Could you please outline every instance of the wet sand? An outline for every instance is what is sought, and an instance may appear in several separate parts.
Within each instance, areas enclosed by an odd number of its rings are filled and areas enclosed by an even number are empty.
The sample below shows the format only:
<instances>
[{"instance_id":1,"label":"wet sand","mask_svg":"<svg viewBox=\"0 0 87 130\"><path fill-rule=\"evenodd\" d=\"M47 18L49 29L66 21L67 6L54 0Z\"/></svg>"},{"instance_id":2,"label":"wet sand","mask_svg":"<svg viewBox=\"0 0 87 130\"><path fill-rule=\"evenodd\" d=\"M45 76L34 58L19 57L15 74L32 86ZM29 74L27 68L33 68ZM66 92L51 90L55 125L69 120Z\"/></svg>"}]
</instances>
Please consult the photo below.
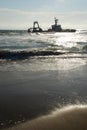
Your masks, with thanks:
<instances>
[{"instance_id":1,"label":"wet sand","mask_svg":"<svg viewBox=\"0 0 87 130\"><path fill-rule=\"evenodd\" d=\"M57 130L86 130L87 128L87 105L72 105L74 106L69 106L59 109L55 111L49 115L47 116L43 116L33 120L29 122L24 123L15 127L13 127L6 130L54 130L52 129Z\"/></svg>"},{"instance_id":2,"label":"wet sand","mask_svg":"<svg viewBox=\"0 0 87 130\"><path fill-rule=\"evenodd\" d=\"M22 71L24 70L18 71L5 71L1 71L0 74L0 128L10 127L14 125L17 125L23 122L31 121L32 120L40 117L44 115L47 115L56 108L62 108L62 106L77 104L86 104L87 102L87 64L83 64L75 68L64 70L58 70L57 67L54 71L49 68L49 70L39 70L33 71L28 69L28 71ZM76 116L77 122L79 122L78 118L81 114L81 121L85 119L86 121L87 117L87 107L80 110L82 114L78 113L77 118ZM37 123L35 123L35 129L46 130L47 128L41 127L41 129L37 127L36 128ZM47 119L49 124L54 120L54 118L50 119L46 118ZM75 112L75 108L69 110L70 114L71 113ZM43 118L44 117L40 118L42 123L43 123ZM28 128L25 129L25 125L24 124L23 130L28 130L26 129ZM85 129L80 129L82 130L86 130L85 127L81 127ZM60 119L58 116L58 123ZM30 125L30 130L34 130L32 129ZM16 130L15 126L12 128ZM79 128L77 125L75 128ZM20 129L17 130L22 130L19 126ZM74 60L75 64L77 63ZM70 116L66 119L70 118ZM78 110L76 111L79 111L79 107ZM64 67L66 67L65 64ZM65 113L64 116L66 115ZM50 127L49 128L51 130Z\"/></svg>"}]
</instances>

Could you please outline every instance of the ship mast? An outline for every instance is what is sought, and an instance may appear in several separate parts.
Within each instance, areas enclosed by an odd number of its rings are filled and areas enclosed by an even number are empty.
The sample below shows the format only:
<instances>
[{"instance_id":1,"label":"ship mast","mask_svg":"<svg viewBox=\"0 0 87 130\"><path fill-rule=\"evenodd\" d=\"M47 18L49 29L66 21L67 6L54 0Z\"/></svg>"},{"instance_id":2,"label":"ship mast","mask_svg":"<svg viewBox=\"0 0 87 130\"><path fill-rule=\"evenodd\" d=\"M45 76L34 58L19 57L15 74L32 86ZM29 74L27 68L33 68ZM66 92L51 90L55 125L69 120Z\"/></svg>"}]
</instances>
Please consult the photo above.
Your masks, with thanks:
<instances>
[{"instance_id":1,"label":"ship mast","mask_svg":"<svg viewBox=\"0 0 87 130\"><path fill-rule=\"evenodd\" d=\"M57 20L55 16L54 20L55 18L55 26L57 26L58 20L58 18Z\"/></svg>"}]
</instances>

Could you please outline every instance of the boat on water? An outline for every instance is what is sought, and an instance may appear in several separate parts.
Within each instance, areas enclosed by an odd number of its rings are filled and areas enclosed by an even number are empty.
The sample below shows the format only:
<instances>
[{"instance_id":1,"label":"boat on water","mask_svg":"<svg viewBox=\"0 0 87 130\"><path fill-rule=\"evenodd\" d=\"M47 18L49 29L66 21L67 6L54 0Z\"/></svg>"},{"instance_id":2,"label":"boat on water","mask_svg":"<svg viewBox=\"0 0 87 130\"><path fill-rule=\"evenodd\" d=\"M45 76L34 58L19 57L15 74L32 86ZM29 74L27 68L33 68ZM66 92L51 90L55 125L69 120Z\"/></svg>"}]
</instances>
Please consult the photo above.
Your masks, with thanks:
<instances>
[{"instance_id":1,"label":"boat on water","mask_svg":"<svg viewBox=\"0 0 87 130\"><path fill-rule=\"evenodd\" d=\"M55 24L50 26L52 27L46 30L43 30L39 25L38 21L34 21L33 26L33 27L28 29L29 34L30 33L34 33L41 32L39 33L44 32L48 32L46 33L51 32L76 32L76 29L62 29L61 25L58 24L58 19L55 18L54 21L55 19Z\"/></svg>"}]
</instances>

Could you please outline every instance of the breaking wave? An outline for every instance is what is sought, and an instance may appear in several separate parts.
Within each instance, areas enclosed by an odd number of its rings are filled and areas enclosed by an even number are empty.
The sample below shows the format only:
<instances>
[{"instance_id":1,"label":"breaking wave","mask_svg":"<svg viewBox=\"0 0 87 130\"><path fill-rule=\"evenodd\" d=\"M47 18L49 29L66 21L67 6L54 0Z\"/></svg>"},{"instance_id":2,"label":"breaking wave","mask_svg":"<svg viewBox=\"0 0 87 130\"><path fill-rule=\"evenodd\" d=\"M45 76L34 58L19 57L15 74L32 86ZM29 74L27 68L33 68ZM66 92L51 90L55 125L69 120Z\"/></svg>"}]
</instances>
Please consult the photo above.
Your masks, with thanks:
<instances>
[{"instance_id":1,"label":"breaking wave","mask_svg":"<svg viewBox=\"0 0 87 130\"><path fill-rule=\"evenodd\" d=\"M52 51L48 50L50 51L46 50L48 51L44 50L39 51L41 50L37 51L36 50L34 51L10 51L6 50L8 51L0 51L0 59L5 59L9 60L7 59L14 60L19 60L26 59L30 57L37 56L45 56L58 55L64 54L64 52Z\"/></svg>"},{"instance_id":2,"label":"breaking wave","mask_svg":"<svg viewBox=\"0 0 87 130\"><path fill-rule=\"evenodd\" d=\"M62 51L64 50L60 51L59 49L59 51L54 48L53 49L49 49L45 50L46 49L42 50L29 50L31 51L25 50L21 51L20 50L18 51L1 50L0 53L0 59L3 60L23 60L28 59L34 57L34 58L37 57L44 57L42 58L49 57L55 57L53 56L60 58L58 57L63 58L87 58L87 46L84 46L83 49L84 52L80 52L79 50L78 54L76 51L75 53L75 48L73 48L72 48L71 52L70 50L68 51ZM74 53L73 50L73 49L74 49ZM77 47L76 50L77 51Z\"/></svg>"}]
</instances>

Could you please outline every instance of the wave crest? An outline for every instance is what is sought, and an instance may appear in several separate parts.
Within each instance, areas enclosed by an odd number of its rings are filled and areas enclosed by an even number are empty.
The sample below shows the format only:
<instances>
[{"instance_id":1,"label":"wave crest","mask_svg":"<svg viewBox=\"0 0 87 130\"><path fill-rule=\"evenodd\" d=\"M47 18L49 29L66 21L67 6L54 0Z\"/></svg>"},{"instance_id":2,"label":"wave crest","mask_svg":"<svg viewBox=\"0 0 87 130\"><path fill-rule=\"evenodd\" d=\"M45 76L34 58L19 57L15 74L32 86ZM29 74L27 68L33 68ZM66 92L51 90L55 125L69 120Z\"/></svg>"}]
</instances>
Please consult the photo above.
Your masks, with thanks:
<instances>
[{"instance_id":1,"label":"wave crest","mask_svg":"<svg viewBox=\"0 0 87 130\"><path fill-rule=\"evenodd\" d=\"M57 55L64 54L64 52L53 51L49 50L50 51L46 50L40 50L26 51L10 51L6 50L8 51L0 51L0 59L5 59L18 60L26 59L30 57L37 56L44 56Z\"/></svg>"}]
</instances>

